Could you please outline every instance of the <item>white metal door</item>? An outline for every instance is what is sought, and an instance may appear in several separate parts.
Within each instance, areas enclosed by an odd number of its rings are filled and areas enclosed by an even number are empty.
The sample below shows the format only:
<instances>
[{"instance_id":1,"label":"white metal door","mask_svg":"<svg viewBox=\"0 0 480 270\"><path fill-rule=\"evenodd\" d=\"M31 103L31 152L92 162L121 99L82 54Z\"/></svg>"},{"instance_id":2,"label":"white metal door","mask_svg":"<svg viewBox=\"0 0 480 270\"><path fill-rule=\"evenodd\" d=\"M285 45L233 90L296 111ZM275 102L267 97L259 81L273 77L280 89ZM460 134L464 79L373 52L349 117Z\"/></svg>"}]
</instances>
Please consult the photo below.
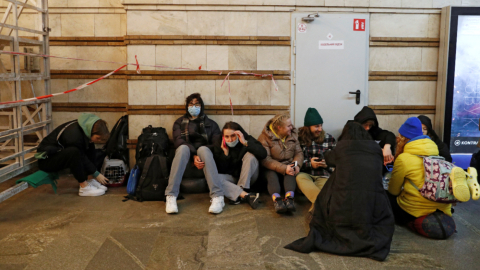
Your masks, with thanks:
<instances>
[{"instance_id":1,"label":"white metal door","mask_svg":"<svg viewBox=\"0 0 480 270\"><path fill-rule=\"evenodd\" d=\"M294 14L295 21L294 64L294 105L293 110L294 122L297 127L303 126L304 116L308 107L313 107L318 110L324 121L324 129L337 138L340 134L347 120L353 119L354 115L365 105L368 104L368 33L369 18L368 14L322 14L313 21L307 23L301 20L308 14ZM360 102L356 105L356 95L348 93L360 90Z\"/></svg>"}]
</instances>

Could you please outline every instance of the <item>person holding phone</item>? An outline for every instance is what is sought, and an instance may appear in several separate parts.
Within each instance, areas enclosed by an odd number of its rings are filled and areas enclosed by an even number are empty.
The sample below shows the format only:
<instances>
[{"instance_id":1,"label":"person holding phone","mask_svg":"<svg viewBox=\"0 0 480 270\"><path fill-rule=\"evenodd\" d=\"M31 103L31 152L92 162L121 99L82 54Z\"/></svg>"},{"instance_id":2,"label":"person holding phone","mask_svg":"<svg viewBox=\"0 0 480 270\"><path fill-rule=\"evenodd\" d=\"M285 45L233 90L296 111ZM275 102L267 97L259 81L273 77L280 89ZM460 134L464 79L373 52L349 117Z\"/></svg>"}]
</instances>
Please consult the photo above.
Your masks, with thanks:
<instances>
[{"instance_id":1,"label":"person holding phone","mask_svg":"<svg viewBox=\"0 0 480 270\"><path fill-rule=\"evenodd\" d=\"M299 188L312 203L309 213L312 213L314 203L318 195L330 176L332 168L327 165L324 159L324 153L329 150L333 150L336 144L335 138L323 130L323 120L321 116L315 108L308 108L304 120L304 126L299 129L299 138L300 144L303 150L304 159L303 166L300 173L296 176L296 181Z\"/></svg>"},{"instance_id":2,"label":"person holding phone","mask_svg":"<svg viewBox=\"0 0 480 270\"><path fill-rule=\"evenodd\" d=\"M382 152L384 157L383 161L384 165L393 164L395 153L394 151L396 146L396 136L392 132L380 128L375 112L370 107L364 106L360 112L354 117L354 121L362 125L364 128L370 135L375 142L377 142L382 149ZM385 165L382 172L384 173L387 171Z\"/></svg>"},{"instance_id":3,"label":"person holding phone","mask_svg":"<svg viewBox=\"0 0 480 270\"><path fill-rule=\"evenodd\" d=\"M299 142L297 133L292 123L288 113L284 113L276 116L268 121L263 130L258 140L267 151L267 157L260 162L265 169L264 175L268 183L268 190L274 202L276 213L294 212L296 209L294 203L294 191L296 187L296 182L295 177L300 171L304 159L302 150ZM280 196L281 190L280 179L283 179L283 184L285 192L285 200Z\"/></svg>"},{"instance_id":4,"label":"person holding phone","mask_svg":"<svg viewBox=\"0 0 480 270\"><path fill-rule=\"evenodd\" d=\"M257 208L259 200L259 194L246 192L257 179L259 175L259 160L266 158L267 153L264 147L254 138L246 133L246 132L237 122L227 122L222 129L222 142L214 145L214 157L219 176L223 181L223 189L226 197L230 199L234 205L244 202L248 203L253 209Z\"/></svg>"}]
</instances>

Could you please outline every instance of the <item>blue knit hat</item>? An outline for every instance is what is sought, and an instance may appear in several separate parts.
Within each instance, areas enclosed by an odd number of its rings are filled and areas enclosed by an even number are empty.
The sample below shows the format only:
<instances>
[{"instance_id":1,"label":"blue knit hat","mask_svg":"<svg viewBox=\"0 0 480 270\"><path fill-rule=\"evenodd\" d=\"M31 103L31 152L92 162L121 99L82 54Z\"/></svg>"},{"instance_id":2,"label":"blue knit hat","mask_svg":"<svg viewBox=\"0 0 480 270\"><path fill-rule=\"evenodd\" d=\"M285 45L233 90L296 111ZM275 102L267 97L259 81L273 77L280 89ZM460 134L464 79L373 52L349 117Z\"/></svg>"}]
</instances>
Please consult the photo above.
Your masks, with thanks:
<instances>
[{"instance_id":1,"label":"blue knit hat","mask_svg":"<svg viewBox=\"0 0 480 270\"><path fill-rule=\"evenodd\" d=\"M408 139L410 139L423 135L422 128L422 124L420 120L416 117L411 117L406 120L404 124L400 127L399 132L401 135Z\"/></svg>"}]
</instances>

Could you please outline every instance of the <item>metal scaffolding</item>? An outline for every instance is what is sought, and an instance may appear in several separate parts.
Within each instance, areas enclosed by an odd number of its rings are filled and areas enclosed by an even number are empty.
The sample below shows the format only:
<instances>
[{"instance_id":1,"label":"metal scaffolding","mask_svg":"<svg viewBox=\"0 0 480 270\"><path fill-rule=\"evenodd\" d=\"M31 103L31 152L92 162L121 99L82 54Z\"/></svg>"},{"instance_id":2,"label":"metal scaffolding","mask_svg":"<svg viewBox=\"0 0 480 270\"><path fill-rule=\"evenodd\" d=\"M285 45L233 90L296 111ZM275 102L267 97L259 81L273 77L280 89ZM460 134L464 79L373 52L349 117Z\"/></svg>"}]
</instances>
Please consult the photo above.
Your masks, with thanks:
<instances>
[{"instance_id":1,"label":"metal scaffolding","mask_svg":"<svg viewBox=\"0 0 480 270\"><path fill-rule=\"evenodd\" d=\"M0 105L0 183L35 167L37 163L34 155L39 143L48 133L51 127L51 99ZM30 53L48 55L49 49L48 0L4 0L9 2L0 24L0 51L26 52ZM4 54L0 53L0 102L14 101L37 96L50 94L50 63L48 57L38 57ZM9 191L11 195L18 193L19 189L28 187L24 185L18 185L17 189ZM23 13L29 20L33 16L35 20L22 21L19 16ZM19 25L30 25L35 25L32 29Z\"/></svg>"}]
</instances>

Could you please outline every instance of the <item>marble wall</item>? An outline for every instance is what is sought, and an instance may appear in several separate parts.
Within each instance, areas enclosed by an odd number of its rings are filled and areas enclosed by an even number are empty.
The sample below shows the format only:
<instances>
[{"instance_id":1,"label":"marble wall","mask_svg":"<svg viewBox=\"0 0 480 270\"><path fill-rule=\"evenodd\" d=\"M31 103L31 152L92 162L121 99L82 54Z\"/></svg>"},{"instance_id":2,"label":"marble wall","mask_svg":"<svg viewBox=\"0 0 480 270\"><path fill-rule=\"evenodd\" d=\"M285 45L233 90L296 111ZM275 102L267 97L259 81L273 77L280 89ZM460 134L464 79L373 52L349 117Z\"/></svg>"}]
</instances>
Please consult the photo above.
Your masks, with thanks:
<instances>
[{"instance_id":1,"label":"marble wall","mask_svg":"<svg viewBox=\"0 0 480 270\"><path fill-rule=\"evenodd\" d=\"M205 11L145 11L134 10L127 12L127 34L132 35L192 35L237 36L290 36L290 12L227 12Z\"/></svg>"},{"instance_id":2,"label":"marble wall","mask_svg":"<svg viewBox=\"0 0 480 270\"><path fill-rule=\"evenodd\" d=\"M228 82L225 82L222 87L223 80L128 80L128 101L129 105L181 105L185 104L185 98L193 93L200 93L206 105L229 105ZM275 88L274 83L270 80L230 80L230 84L231 98L234 105L275 105L286 106L290 105L290 81L286 80L277 80L278 92Z\"/></svg>"},{"instance_id":3,"label":"marble wall","mask_svg":"<svg viewBox=\"0 0 480 270\"><path fill-rule=\"evenodd\" d=\"M151 65L161 65L186 68L197 69L202 65L202 69L215 70L290 70L290 46L251 46L241 45L237 46L233 45L127 45L128 62L135 62L135 55L142 64ZM146 67L141 68L145 70L169 70L168 68L154 67ZM136 66L129 66L129 70L134 70Z\"/></svg>"}]
</instances>

